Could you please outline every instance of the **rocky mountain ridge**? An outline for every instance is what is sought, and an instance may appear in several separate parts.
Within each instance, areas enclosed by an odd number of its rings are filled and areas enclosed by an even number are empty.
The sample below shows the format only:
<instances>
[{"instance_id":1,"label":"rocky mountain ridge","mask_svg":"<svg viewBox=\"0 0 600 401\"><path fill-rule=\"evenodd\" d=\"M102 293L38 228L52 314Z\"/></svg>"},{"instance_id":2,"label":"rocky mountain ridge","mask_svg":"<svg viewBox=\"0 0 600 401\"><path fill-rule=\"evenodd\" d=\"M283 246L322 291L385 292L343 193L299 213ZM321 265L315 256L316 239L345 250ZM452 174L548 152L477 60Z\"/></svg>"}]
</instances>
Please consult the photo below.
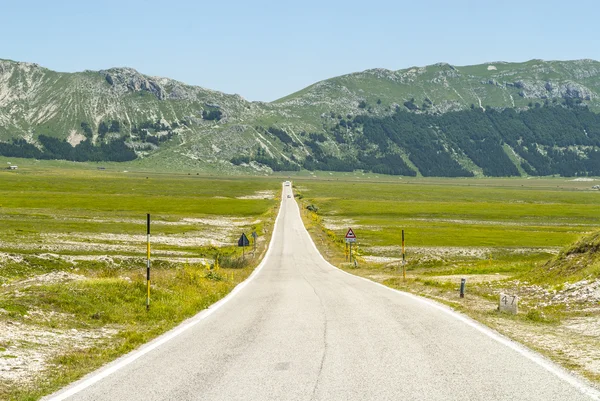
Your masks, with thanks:
<instances>
[{"instance_id":1,"label":"rocky mountain ridge","mask_svg":"<svg viewBox=\"0 0 600 401\"><path fill-rule=\"evenodd\" d=\"M568 101L587 106L592 111L600 110L600 63L592 60L560 61L533 60L523 63L495 62L472 66L455 66L443 63L394 71L377 68L324 80L274 102L250 102L237 95L230 95L165 78L148 76L130 68L115 68L77 73L60 73L29 63L0 60L0 141L24 140L41 150L44 146L38 141L41 135L64 139L84 136L95 145L119 138L137 153L139 163L155 166L206 169L228 172L248 170L262 173L270 169L262 163L231 164L232 157L254 155L261 148L266 157L299 166L315 152L308 133L324 135L318 143L323 152L339 158L349 157L357 153L335 140L333 131L341 122L361 116L380 118L391 116L399 110L417 114L440 114L472 109L521 110Z\"/></svg>"}]
</instances>

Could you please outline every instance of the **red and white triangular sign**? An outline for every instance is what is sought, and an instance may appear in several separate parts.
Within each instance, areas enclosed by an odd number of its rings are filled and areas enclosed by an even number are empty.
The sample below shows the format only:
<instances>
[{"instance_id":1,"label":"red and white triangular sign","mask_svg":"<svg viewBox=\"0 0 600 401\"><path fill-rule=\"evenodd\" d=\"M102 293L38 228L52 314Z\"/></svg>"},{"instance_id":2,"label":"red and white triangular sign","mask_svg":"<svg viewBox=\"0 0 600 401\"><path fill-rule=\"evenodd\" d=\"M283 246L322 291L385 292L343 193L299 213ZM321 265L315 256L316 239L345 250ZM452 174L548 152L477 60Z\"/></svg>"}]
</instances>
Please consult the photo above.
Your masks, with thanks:
<instances>
[{"instance_id":1,"label":"red and white triangular sign","mask_svg":"<svg viewBox=\"0 0 600 401\"><path fill-rule=\"evenodd\" d=\"M356 235L355 234L351 228L349 228L347 234L346 232L345 238L350 239L350 238L355 239L356 239Z\"/></svg>"}]
</instances>

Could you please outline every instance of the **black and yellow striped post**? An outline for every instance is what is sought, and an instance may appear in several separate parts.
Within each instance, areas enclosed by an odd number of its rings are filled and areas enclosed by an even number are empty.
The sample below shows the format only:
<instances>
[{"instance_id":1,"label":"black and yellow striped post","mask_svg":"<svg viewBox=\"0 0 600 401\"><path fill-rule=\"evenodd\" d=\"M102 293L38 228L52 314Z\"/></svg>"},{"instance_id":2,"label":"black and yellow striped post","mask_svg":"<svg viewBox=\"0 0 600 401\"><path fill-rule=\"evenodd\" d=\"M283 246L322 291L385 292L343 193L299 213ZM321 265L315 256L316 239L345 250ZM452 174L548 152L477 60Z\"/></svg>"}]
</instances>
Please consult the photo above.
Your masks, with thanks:
<instances>
[{"instance_id":1,"label":"black and yellow striped post","mask_svg":"<svg viewBox=\"0 0 600 401\"><path fill-rule=\"evenodd\" d=\"M406 281L406 268L405 249L405 239L404 230L402 230L402 257L403 275L403 280Z\"/></svg>"},{"instance_id":2,"label":"black and yellow striped post","mask_svg":"<svg viewBox=\"0 0 600 401\"><path fill-rule=\"evenodd\" d=\"M147 214L147 289L146 306L146 310L149 311L150 307L150 214Z\"/></svg>"}]
</instances>

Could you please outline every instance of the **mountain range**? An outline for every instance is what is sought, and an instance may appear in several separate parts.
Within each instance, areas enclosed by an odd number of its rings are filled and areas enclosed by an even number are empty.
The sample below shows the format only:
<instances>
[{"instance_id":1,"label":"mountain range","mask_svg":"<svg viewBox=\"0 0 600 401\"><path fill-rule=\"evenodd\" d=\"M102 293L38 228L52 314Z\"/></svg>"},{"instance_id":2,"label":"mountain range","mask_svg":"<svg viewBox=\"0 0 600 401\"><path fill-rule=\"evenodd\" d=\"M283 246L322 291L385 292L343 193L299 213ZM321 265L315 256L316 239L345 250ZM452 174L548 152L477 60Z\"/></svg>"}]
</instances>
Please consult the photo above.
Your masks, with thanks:
<instances>
[{"instance_id":1,"label":"mountain range","mask_svg":"<svg viewBox=\"0 0 600 401\"><path fill-rule=\"evenodd\" d=\"M455 66L445 63L399 70L372 69L324 80L273 102L249 102L241 97L185 84L171 79L144 75L129 67L73 73L55 72L35 64L0 59L0 155L83 161L120 161L155 169L196 170L224 173L269 173L274 170L325 170L350 171L358 169L389 174L439 176L600 175L600 90L600 63L592 60L558 61L533 60L522 63L494 62L471 66Z\"/></svg>"}]
</instances>

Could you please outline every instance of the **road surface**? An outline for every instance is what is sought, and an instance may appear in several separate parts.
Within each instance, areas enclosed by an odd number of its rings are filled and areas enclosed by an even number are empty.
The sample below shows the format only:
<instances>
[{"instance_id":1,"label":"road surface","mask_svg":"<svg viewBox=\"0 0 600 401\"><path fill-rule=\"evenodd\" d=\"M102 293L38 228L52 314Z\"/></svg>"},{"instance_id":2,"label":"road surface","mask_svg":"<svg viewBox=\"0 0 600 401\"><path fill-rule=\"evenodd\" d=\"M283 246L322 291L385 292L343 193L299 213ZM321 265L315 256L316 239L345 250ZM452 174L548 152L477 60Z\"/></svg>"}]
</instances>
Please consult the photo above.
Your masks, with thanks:
<instances>
[{"instance_id":1,"label":"road surface","mask_svg":"<svg viewBox=\"0 0 600 401\"><path fill-rule=\"evenodd\" d=\"M258 400L408 400L431 401L555 400L565 401L600 399L595 390L532 352L435 303L395 291L340 271L327 264L317 251L303 225L297 204L286 186L270 249L259 269L234 295L189 321L176 330L48 398L55 400Z\"/></svg>"}]
</instances>

